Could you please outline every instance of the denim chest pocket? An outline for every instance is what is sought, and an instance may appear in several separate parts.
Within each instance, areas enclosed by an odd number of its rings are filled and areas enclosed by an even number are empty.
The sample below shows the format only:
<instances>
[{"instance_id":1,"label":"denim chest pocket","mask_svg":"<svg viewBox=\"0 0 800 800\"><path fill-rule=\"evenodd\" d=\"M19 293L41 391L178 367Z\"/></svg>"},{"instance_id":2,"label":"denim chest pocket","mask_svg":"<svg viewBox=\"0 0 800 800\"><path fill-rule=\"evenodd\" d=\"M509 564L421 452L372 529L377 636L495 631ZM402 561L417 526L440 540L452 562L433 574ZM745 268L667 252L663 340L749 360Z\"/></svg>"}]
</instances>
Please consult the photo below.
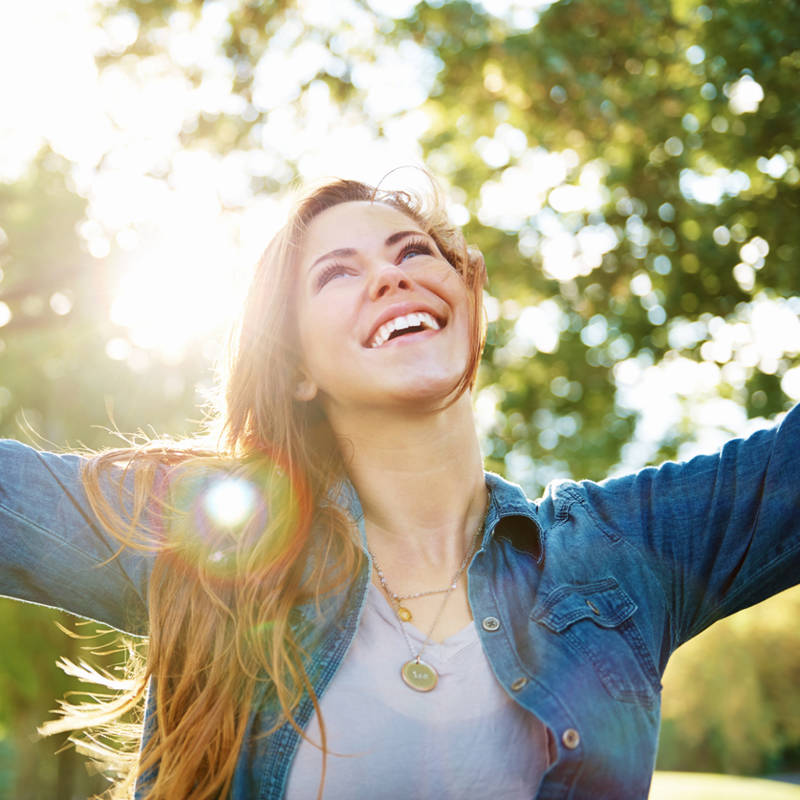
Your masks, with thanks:
<instances>
[{"instance_id":1,"label":"denim chest pocket","mask_svg":"<svg viewBox=\"0 0 800 800\"><path fill-rule=\"evenodd\" d=\"M642 636L634 620L637 605L612 577L583 584L562 584L545 595L533 609L531 617L535 622L563 638L578 653L589 660L595 672L611 696L618 700L652 706L661 687L658 673Z\"/></svg>"}]
</instances>

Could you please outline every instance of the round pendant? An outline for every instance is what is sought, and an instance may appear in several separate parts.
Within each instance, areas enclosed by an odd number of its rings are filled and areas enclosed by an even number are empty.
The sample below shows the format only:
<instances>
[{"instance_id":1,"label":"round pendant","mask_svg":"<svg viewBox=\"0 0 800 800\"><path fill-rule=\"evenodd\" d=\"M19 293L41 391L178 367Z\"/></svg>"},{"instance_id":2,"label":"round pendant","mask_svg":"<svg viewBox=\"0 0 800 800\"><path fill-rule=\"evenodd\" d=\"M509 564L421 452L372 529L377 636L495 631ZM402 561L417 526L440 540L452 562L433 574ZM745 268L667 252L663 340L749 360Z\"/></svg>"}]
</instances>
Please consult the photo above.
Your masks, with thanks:
<instances>
[{"instance_id":1,"label":"round pendant","mask_svg":"<svg viewBox=\"0 0 800 800\"><path fill-rule=\"evenodd\" d=\"M401 675L405 683L411 688L420 692L428 692L436 687L438 680L438 675L435 669L428 664L418 659L412 659L404 664L401 669Z\"/></svg>"},{"instance_id":2,"label":"round pendant","mask_svg":"<svg viewBox=\"0 0 800 800\"><path fill-rule=\"evenodd\" d=\"M397 606L397 615L399 619L403 622L407 622L411 621L412 617L410 610L403 606Z\"/></svg>"}]
</instances>

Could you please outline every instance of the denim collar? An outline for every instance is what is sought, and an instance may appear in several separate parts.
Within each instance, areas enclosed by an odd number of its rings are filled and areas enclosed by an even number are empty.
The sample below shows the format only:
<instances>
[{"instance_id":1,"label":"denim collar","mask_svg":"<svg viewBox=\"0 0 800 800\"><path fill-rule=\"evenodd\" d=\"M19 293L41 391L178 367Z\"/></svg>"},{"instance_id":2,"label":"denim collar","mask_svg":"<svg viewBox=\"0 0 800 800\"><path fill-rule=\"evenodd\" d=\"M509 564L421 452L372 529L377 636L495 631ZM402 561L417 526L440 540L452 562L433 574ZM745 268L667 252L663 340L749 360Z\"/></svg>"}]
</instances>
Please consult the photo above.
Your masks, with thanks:
<instances>
[{"instance_id":1,"label":"denim collar","mask_svg":"<svg viewBox=\"0 0 800 800\"><path fill-rule=\"evenodd\" d=\"M492 539L505 539L515 548L532 556L538 564L542 563L544 556L542 529L538 519L536 505L527 498L520 487L505 480L495 473L485 472L486 483L490 491L490 502L486 521L482 546L486 547Z\"/></svg>"}]
</instances>

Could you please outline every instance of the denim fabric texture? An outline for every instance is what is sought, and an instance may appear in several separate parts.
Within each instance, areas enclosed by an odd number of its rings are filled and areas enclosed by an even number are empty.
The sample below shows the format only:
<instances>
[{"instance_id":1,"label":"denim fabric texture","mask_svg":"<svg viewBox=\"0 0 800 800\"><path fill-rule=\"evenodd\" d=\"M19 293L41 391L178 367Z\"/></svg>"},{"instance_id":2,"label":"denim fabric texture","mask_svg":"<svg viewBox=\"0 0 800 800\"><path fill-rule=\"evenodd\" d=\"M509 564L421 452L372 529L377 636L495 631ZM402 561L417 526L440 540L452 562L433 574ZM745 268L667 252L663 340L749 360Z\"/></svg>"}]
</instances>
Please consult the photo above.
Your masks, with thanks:
<instances>
[{"instance_id":1,"label":"denim fabric texture","mask_svg":"<svg viewBox=\"0 0 800 800\"><path fill-rule=\"evenodd\" d=\"M514 700L539 717L552 733L556 756L539 789L537 798L646 799L656 754L660 707L660 677L673 650L717 620L800 582L800 409L794 409L775 427L729 443L717 454L665 465L601 483L565 481L551 485L542 499L530 502L519 488L490 473L485 476L491 495L481 546L467 569L469 597L484 651L500 684ZM2 542L0 593L64 609L138 635L146 634L147 585L152 556L116 549L91 514L80 481L78 456L39 453L12 441L0 443L0 535ZM235 800L279 800L283 795L300 736L286 723L269 736L259 735L275 721L274 710L264 706L251 712L249 739L240 756L231 797ZM331 601L320 619L311 607L297 609L297 631L306 631L312 681L320 696L343 660L357 629L370 574L368 565L346 594ZM344 498L363 534L363 520L355 492ZM305 726L313 711L307 697L298 708L297 721Z\"/></svg>"}]
</instances>

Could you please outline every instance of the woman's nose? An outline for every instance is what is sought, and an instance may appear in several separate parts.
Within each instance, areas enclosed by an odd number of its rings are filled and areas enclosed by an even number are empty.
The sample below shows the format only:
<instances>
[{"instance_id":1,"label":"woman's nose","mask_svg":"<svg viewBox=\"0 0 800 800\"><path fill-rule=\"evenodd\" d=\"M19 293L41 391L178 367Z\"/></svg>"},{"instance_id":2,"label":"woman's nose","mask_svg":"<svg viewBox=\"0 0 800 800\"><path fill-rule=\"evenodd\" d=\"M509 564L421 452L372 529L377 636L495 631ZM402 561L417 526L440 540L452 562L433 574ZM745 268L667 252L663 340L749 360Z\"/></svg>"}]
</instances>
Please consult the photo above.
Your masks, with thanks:
<instances>
[{"instance_id":1,"label":"woman's nose","mask_svg":"<svg viewBox=\"0 0 800 800\"><path fill-rule=\"evenodd\" d=\"M408 290L411 288L411 281L406 272L396 265L389 263L376 268L371 278L370 295L372 299L379 299L394 292Z\"/></svg>"}]
</instances>

